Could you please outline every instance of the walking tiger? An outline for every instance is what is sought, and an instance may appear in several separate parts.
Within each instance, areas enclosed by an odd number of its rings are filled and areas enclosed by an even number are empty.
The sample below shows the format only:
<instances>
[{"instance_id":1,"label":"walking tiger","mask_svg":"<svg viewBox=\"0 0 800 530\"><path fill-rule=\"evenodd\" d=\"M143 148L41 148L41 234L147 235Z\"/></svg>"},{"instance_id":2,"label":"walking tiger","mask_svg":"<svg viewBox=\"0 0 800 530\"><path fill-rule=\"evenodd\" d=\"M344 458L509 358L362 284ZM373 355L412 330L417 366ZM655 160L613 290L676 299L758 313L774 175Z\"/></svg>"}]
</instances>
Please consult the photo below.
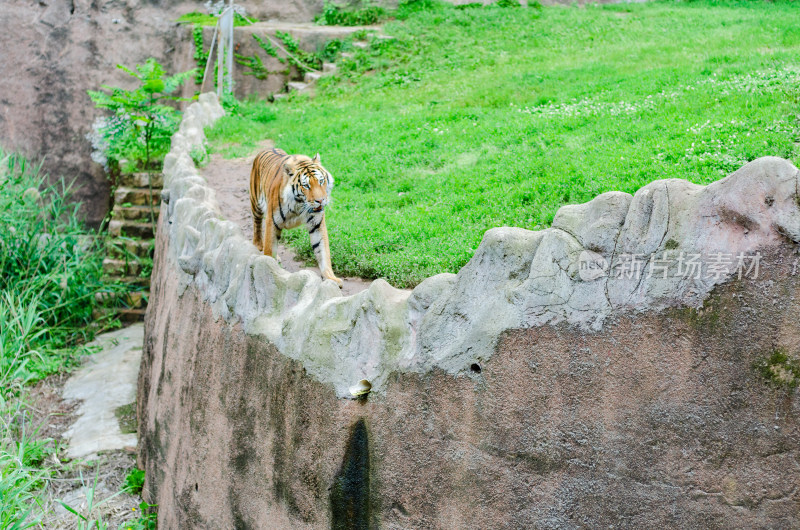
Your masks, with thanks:
<instances>
[{"instance_id":1,"label":"walking tiger","mask_svg":"<svg viewBox=\"0 0 800 530\"><path fill-rule=\"evenodd\" d=\"M330 196L334 183L333 177L320 163L320 155L310 158L304 155L290 155L278 148L263 150L255 156L250 177L250 200L253 217L253 244L266 255L275 256L277 246L282 230L294 228L304 224L308 230L312 247L323 278L332 280L342 287L342 280L334 275L331 265L331 260L324 208L330 201Z\"/></svg>"}]
</instances>

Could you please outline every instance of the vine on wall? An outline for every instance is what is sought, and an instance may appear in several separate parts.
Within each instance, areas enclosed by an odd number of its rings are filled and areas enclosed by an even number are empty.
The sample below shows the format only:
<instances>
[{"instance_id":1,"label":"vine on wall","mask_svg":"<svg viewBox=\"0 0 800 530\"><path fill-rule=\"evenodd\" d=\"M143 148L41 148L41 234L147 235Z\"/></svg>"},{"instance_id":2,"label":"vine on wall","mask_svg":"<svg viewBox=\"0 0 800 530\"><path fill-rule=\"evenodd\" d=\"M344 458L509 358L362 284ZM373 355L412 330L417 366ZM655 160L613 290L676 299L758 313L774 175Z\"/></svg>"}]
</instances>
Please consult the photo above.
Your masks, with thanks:
<instances>
[{"instance_id":1,"label":"vine on wall","mask_svg":"<svg viewBox=\"0 0 800 530\"><path fill-rule=\"evenodd\" d=\"M203 25L197 24L193 25L194 53L194 58L196 61L198 66L194 78L195 84L200 85L202 84L205 70L210 53L204 51Z\"/></svg>"}]
</instances>

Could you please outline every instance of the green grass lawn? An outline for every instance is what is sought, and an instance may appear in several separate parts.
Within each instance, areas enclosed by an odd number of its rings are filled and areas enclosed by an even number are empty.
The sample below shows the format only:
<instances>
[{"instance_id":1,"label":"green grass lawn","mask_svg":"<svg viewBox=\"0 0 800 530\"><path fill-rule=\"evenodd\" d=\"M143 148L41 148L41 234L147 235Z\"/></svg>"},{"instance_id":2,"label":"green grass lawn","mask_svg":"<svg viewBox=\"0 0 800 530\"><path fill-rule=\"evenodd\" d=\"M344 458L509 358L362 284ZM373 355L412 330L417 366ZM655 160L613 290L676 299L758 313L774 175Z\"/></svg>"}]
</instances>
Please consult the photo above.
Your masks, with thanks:
<instances>
[{"instance_id":1,"label":"green grass lawn","mask_svg":"<svg viewBox=\"0 0 800 530\"><path fill-rule=\"evenodd\" d=\"M633 192L652 180L677 177L702 184L716 180L755 158L772 154L798 161L800 134L800 28L797 7L790 2L669 2L599 6L527 8L472 7L463 9L432 3L415 12L414 3L384 29L396 39L378 41L341 64L338 76L325 79L314 99L298 96L272 106L261 102L242 103L237 114L223 118L208 134L213 148L228 157L248 155L259 141L269 137L289 153L321 154L323 163L337 179L328 218L334 269L338 274L385 278L397 286L413 286L432 274L458 271L471 257L486 229L499 226L546 228L561 205L588 201L599 193L614 190ZM283 235L303 256L312 257L307 234L295 229Z\"/></svg>"}]
</instances>

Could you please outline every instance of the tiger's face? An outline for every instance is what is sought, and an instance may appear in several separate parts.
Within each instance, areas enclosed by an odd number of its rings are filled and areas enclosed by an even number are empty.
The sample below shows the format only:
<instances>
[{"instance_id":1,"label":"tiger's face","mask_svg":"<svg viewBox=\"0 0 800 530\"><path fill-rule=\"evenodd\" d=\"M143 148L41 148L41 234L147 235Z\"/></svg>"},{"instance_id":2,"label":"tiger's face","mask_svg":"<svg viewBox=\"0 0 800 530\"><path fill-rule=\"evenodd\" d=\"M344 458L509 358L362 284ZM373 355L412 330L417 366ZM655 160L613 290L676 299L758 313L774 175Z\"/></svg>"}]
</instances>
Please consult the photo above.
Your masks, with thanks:
<instances>
[{"instance_id":1,"label":"tiger's face","mask_svg":"<svg viewBox=\"0 0 800 530\"><path fill-rule=\"evenodd\" d=\"M307 209L312 212L321 212L330 201L330 193L333 186L333 177L320 163L320 155L318 154L313 158L302 156L295 156L293 160L287 161L287 172L290 178L295 199L304 201Z\"/></svg>"}]
</instances>

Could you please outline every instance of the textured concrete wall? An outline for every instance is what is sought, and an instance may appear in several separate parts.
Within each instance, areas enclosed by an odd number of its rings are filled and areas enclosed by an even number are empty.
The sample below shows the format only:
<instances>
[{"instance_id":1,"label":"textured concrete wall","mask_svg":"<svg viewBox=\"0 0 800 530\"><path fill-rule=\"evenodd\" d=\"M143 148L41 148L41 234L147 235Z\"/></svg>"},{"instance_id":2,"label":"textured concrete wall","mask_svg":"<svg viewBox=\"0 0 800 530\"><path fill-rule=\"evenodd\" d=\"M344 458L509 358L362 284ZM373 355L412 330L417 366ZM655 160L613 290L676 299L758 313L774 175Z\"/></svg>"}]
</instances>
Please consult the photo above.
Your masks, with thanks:
<instances>
[{"instance_id":1,"label":"textured concrete wall","mask_svg":"<svg viewBox=\"0 0 800 530\"><path fill-rule=\"evenodd\" d=\"M188 110L165 167L166 180L139 390L140 457L147 470L147 500L158 504L162 528L389 528L646 527L791 527L800 524L798 395L787 387L800 351L798 256L800 217L797 168L780 159L761 159L716 184L702 187L675 180L654 182L633 195L606 194L585 205L564 207L548 231L489 230L474 258L459 274L433 277L408 294L377 280L367 291L345 299L333 285L307 272L288 274L271 258L259 256L234 225L220 218L212 195L187 157L190 146L203 144L202 127L221 113L212 96ZM664 261L671 252L708 256L724 253L761 256L759 274L706 274L688 278L667 267L668 276L618 277L583 268L587 255L615 266L629 253ZM374 392L365 400L345 399L348 385L364 377L374 382ZM776 351L791 361L776 361Z\"/></svg>"},{"instance_id":2,"label":"textured concrete wall","mask_svg":"<svg viewBox=\"0 0 800 530\"><path fill-rule=\"evenodd\" d=\"M96 90L103 84L132 88L130 76L116 69L117 63L132 66L151 56L156 58L171 72L184 71L194 67L193 52L189 30L174 23L179 14L199 7L195 2L171 0L155 1L127 0L113 1L65 0L4 0L0 9L0 91L0 144L7 150L18 151L36 159L44 157L44 168L54 180L60 178L77 184L76 199L84 202L84 214L90 222L97 223L105 216L109 206L109 185L102 167L91 160L91 144L85 137L94 119L104 114L96 110L85 90Z\"/></svg>"}]
</instances>

